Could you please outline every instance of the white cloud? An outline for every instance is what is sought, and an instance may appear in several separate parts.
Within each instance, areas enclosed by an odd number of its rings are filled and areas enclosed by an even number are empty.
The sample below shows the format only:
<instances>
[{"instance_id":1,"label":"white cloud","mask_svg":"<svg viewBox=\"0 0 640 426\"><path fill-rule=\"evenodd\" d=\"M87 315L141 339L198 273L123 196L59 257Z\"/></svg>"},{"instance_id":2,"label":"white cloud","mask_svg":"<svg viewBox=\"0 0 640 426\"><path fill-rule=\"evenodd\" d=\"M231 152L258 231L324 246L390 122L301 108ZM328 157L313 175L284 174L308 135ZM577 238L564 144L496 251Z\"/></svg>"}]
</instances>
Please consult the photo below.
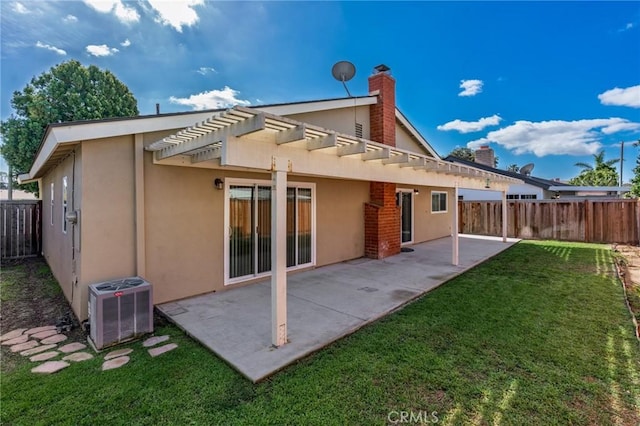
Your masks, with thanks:
<instances>
[{"instance_id":1,"label":"white cloud","mask_svg":"<svg viewBox=\"0 0 640 426\"><path fill-rule=\"evenodd\" d=\"M635 24L632 22L628 22L624 27L619 29L618 32L624 32L630 30L635 27Z\"/></svg>"},{"instance_id":2,"label":"white cloud","mask_svg":"<svg viewBox=\"0 0 640 426\"><path fill-rule=\"evenodd\" d=\"M140 21L140 16L135 8L126 6L121 0L83 0L85 4L91 7L95 10L101 13L112 13L123 23L129 24Z\"/></svg>"},{"instance_id":3,"label":"white cloud","mask_svg":"<svg viewBox=\"0 0 640 426\"><path fill-rule=\"evenodd\" d=\"M457 130L461 133L465 133L474 132L480 131L487 127L492 126L498 125L502 119L500 116L494 114L493 116L480 118L478 121L471 122L458 119L448 122L443 125L437 126L437 129L441 131Z\"/></svg>"},{"instance_id":4,"label":"white cloud","mask_svg":"<svg viewBox=\"0 0 640 426\"><path fill-rule=\"evenodd\" d=\"M70 14L63 18L63 21L66 23L74 23L78 22L78 18L75 16Z\"/></svg>"},{"instance_id":5,"label":"white cloud","mask_svg":"<svg viewBox=\"0 0 640 426\"><path fill-rule=\"evenodd\" d=\"M196 72L202 75L205 75L209 73L216 73L217 71L212 67L200 67Z\"/></svg>"},{"instance_id":6,"label":"white cloud","mask_svg":"<svg viewBox=\"0 0 640 426\"><path fill-rule=\"evenodd\" d=\"M608 105L625 106L639 108L640 106L640 85L624 88L615 88L604 92L598 95L598 98L603 105Z\"/></svg>"},{"instance_id":7,"label":"white cloud","mask_svg":"<svg viewBox=\"0 0 640 426\"><path fill-rule=\"evenodd\" d=\"M119 44L123 47L128 47L132 44L131 43L129 39L125 39L124 41Z\"/></svg>"},{"instance_id":8,"label":"white cloud","mask_svg":"<svg viewBox=\"0 0 640 426\"><path fill-rule=\"evenodd\" d=\"M105 44L100 45L90 45L86 46L86 50L90 55L99 57L110 56L120 51L116 48L111 48Z\"/></svg>"},{"instance_id":9,"label":"white cloud","mask_svg":"<svg viewBox=\"0 0 640 426\"><path fill-rule=\"evenodd\" d=\"M640 123L636 123L620 118L610 118L606 119L587 119L572 121L555 120L538 122L522 121L517 121L513 124L504 128L489 132L486 137L467 143L468 148L474 148L491 143L496 143L516 154L532 153L540 158L549 155L589 155L598 152L602 146L600 140L603 135L609 135L624 130L640 130Z\"/></svg>"},{"instance_id":10,"label":"white cloud","mask_svg":"<svg viewBox=\"0 0 640 426\"><path fill-rule=\"evenodd\" d=\"M464 90L457 95L459 96L474 96L482 92L483 82L482 80L472 79L474 80L461 80L460 88Z\"/></svg>"},{"instance_id":11,"label":"white cloud","mask_svg":"<svg viewBox=\"0 0 640 426\"><path fill-rule=\"evenodd\" d=\"M225 86L223 90L213 90L192 95L187 98L179 98L172 96L169 99L171 103L189 106L196 110L227 108L235 105L246 106L250 105L250 101L238 99L237 96L240 92L229 87Z\"/></svg>"},{"instance_id":12,"label":"white cloud","mask_svg":"<svg viewBox=\"0 0 640 426\"><path fill-rule=\"evenodd\" d=\"M39 48L41 48L52 51L60 55L65 55L68 53L64 50L48 44L45 44L39 41L38 40L35 46Z\"/></svg>"},{"instance_id":13,"label":"white cloud","mask_svg":"<svg viewBox=\"0 0 640 426\"><path fill-rule=\"evenodd\" d=\"M19 2L15 2L13 5L13 11L20 14L29 14L30 12L23 4Z\"/></svg>"},{"instance_id":14,"label":"white cloud","mask_svg":"<svg viewBox=\"0 0 640 426\"><path fill-rule=\"evenodd\" d=\"M148 0L150 5L158 14L157 22L173 27L177 32L182 32L182 26L191 26L198 22L199 18L193 6L203 5L205 0Z\"/></svg>"}]
</instances>

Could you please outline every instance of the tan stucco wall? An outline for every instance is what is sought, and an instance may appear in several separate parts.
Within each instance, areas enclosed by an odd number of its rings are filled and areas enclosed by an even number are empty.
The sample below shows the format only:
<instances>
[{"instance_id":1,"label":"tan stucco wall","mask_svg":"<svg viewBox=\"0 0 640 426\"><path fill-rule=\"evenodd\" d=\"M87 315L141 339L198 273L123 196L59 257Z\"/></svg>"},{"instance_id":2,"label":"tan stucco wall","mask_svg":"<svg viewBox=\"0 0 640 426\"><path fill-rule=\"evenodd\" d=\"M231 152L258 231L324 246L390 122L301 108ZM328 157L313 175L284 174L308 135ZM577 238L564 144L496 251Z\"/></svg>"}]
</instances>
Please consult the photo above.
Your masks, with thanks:
<instances>
[{"instance_id":1,"label":"tan stucco wall","mask_svg":"<svg viewBox=\"0 0 640 426\"><path fill-rule=\"evenodd\" d=\"M83 302L80 311L80 316L86 319L87 309L88 285L102 281L136 275L135 264L135 228L133 148L133 135L115 138L86 141L82 144L83 157L82 166L83 177L81 223L82 274L79 289Z\"/></svg>"},{"instance_id":2,"label":"tan stucco wall","mask_svg":"<svg viewBox=\"0 0 640 426\"><path fill-rule=\"evenodd\" d=\"M63 233L62 220L62 186L63 177L67 176L68 194L67 208L69 212L75 209L80 209L82 197L82 181L81 176L82 153L81 148L77 147L75 151L47 174L43 179L42 198L42 227L43 243L42 252L65 296L75 312L79 315L82 305L82 300L77 279L80 275L81 265L81 254L78 250L79 236L79 225L75 226L67 222L67 232ZM54 196L53 223L51 216L51 183L54 183ZM75 260L74 255L73 242L72 238L75 238ZM75 180L74 177L74 154L75 156Z\"/></svg>"},{"instance_id":3,"label":"tan stucco wall","mask_svg":"<svg viewBox=\"0 0 640 426\"><path fill-rule=\"evenodd\" d=\"M419 194L414 195L414 243L423 242L440 238L451 235L452 231L452 227L453 209L455 205L453 199L453 192L450 188L428 187L418 187ZM446 213L438 212L434 214L431 210L431 191L447 192L447 198L448 208ZM398 188L406 188L399 184Z\"/></svg>"},{"instance_id":4,"label":"tan stucco wall","mask_svg":"<svg viewBox=\"0 0 640 426\"><path fill-rule=\"evenodd\" d=\"M402 126L401 127L397 121L396 123L396 147L402 149L421 154L428 154L427 149L421 144L409 133L407 129Z\"/></svg>"},{"instance_id":5,"label":"tan stucco wall","mask_svg":"<svg viewBox=\"0 0 640 426\"><path fill-rule=\"evenodd\" d=\"M355 122L363 124L363 133L362 137L365 139L370 139L370 126L369 105L365 106L360 106L355 108L355 116L354 113L354 108L345 108L298 114L287 115L286 117L303 122L311 124L342 133L355 136Z\"/></svg>"}]
</instances>

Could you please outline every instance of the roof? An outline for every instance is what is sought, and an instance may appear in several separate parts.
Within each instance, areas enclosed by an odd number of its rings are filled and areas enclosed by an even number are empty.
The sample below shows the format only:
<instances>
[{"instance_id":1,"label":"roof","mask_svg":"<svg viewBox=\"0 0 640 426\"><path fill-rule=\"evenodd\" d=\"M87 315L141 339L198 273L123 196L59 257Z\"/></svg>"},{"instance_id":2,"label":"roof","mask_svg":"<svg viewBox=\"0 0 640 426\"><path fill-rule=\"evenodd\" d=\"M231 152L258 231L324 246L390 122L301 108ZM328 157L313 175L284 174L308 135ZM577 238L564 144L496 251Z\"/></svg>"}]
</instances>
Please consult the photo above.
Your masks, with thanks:
<instances>
[{"instance_id":1,"label":"roof","mask_svg":"<svg viewBox=\"0 0 640 426\"><path fill-rule=\"evenodd\" d=\"M46 172L69 154L77 144L84 140L105 138L124 135L157 131L185 128L208 118L213 114L224 112L227 109L210 109L205 110L111 118L95 120L85 120L50 124L46 130L29 172L21 175L19 180L26 182L42 177ZM347 97L249 106L250 109L263 110L270 113L282 115L351 107L362 105L369 105L377 103L377 95ZM418 143L437 160L441 159L426 140L396 107L396 119L400 126L405 127Z\"/></svg>"},{"instance_id":2,"label":"roof","mask_svg":"<svg viewBox=\"0 0 640 426\"><path fill-rule=\"evenodd\" d=\"M525 183L531 185L547 190L552 186L562 186L564 187L572 185L559 185L560 182L532 176L529 176L518 173L500 169L482 164L462 159L449 155L444 160L472 166L473 166L483 170L509 177L519 179Z\"/></svg>"}]
</instances>

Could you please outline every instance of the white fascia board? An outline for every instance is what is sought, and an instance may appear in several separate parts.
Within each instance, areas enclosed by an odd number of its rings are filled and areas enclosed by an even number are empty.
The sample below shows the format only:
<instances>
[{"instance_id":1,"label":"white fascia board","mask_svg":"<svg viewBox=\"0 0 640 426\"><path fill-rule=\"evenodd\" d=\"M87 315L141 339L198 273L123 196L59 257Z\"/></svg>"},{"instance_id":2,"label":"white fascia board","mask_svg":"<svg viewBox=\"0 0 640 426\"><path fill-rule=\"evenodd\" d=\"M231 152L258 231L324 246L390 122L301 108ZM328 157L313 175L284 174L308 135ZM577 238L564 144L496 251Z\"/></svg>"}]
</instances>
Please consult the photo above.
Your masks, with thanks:
<instances>
[{"instance_id":1,"label":"white fascia board","mask_svg":"<svg viewBox=\"0 0 640 426\"><path fill-rule=\"evenodd\" d=\"M50 127L31 168L29 173L25 175L25 181L33 178L55 151L59 145L70 143L78 143L84 140L88 140L159 131L188 127L198 122L205 120L215 114L210 112L184 114L169 116L163 115L129 119L109 120L85 123L79 122L66 125Z\"/></svg>"},{"instance_id":2,"label":"white fascia board","mask_svg":"<svg viewBox=\"0 0 640 426\"><path fill-rule=\"evenodd\" d=\"M377 104L377 96L367 96L369 97L349 98L310 102L296 103L263 107L259 106L253 106L249 108L266 112L271 114L283 116L312 112L344 108L354 107L354 102L356 107L361 106Z\"/></svg>"},{"instance_id":3,"label":"white fascia board","mask_svg":"<svg viewBox=\"0 0 640 426\"><path fill-rule=\"evenodd\" d=\"M606 186L575 186L564 185L560 186L551 186L547 189L550 191L555 191L559 192L568 191L595 191L618 192L626 192L630 191L630 187Z\"/></svg>"},{"instance_id":4,"label":"white fascia board","mask_svg":"<svg viewBox=\"0 0 640 426\"><path fill-rule=\"evenodd\" d=\"M434 158L438 160L442 160L441 158L430 145L421 135L413 125L406 118L398 108L396 108L395 113L396 119L406 127L409 131L427 150Z\"/></svg>"}]
</instances>

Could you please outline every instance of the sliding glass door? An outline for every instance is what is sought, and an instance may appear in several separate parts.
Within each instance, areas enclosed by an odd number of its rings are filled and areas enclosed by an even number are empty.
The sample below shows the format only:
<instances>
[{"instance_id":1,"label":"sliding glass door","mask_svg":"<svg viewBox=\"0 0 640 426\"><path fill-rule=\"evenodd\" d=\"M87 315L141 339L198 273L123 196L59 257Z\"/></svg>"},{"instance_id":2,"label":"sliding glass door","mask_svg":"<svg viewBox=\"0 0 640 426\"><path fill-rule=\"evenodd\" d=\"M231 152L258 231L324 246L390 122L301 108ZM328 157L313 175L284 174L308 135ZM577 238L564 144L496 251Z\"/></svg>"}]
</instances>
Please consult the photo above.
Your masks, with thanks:
<instances>
[{"instance_id":1,"label":"sliding glass door","mask_svg":"<svg viewBox=\"0 0 640 426\"><path fill-rule=\"evenodd\" d=\"M228 186L228 247L228 279L234 281L266 274L271 271L271 187L259 184L234 184ZM312 264L313 260L313 228L312 224L313 212L312 187L287 187L286 229L287 233L287 267L292 268Z\"/></svg>"}]
</instances>

